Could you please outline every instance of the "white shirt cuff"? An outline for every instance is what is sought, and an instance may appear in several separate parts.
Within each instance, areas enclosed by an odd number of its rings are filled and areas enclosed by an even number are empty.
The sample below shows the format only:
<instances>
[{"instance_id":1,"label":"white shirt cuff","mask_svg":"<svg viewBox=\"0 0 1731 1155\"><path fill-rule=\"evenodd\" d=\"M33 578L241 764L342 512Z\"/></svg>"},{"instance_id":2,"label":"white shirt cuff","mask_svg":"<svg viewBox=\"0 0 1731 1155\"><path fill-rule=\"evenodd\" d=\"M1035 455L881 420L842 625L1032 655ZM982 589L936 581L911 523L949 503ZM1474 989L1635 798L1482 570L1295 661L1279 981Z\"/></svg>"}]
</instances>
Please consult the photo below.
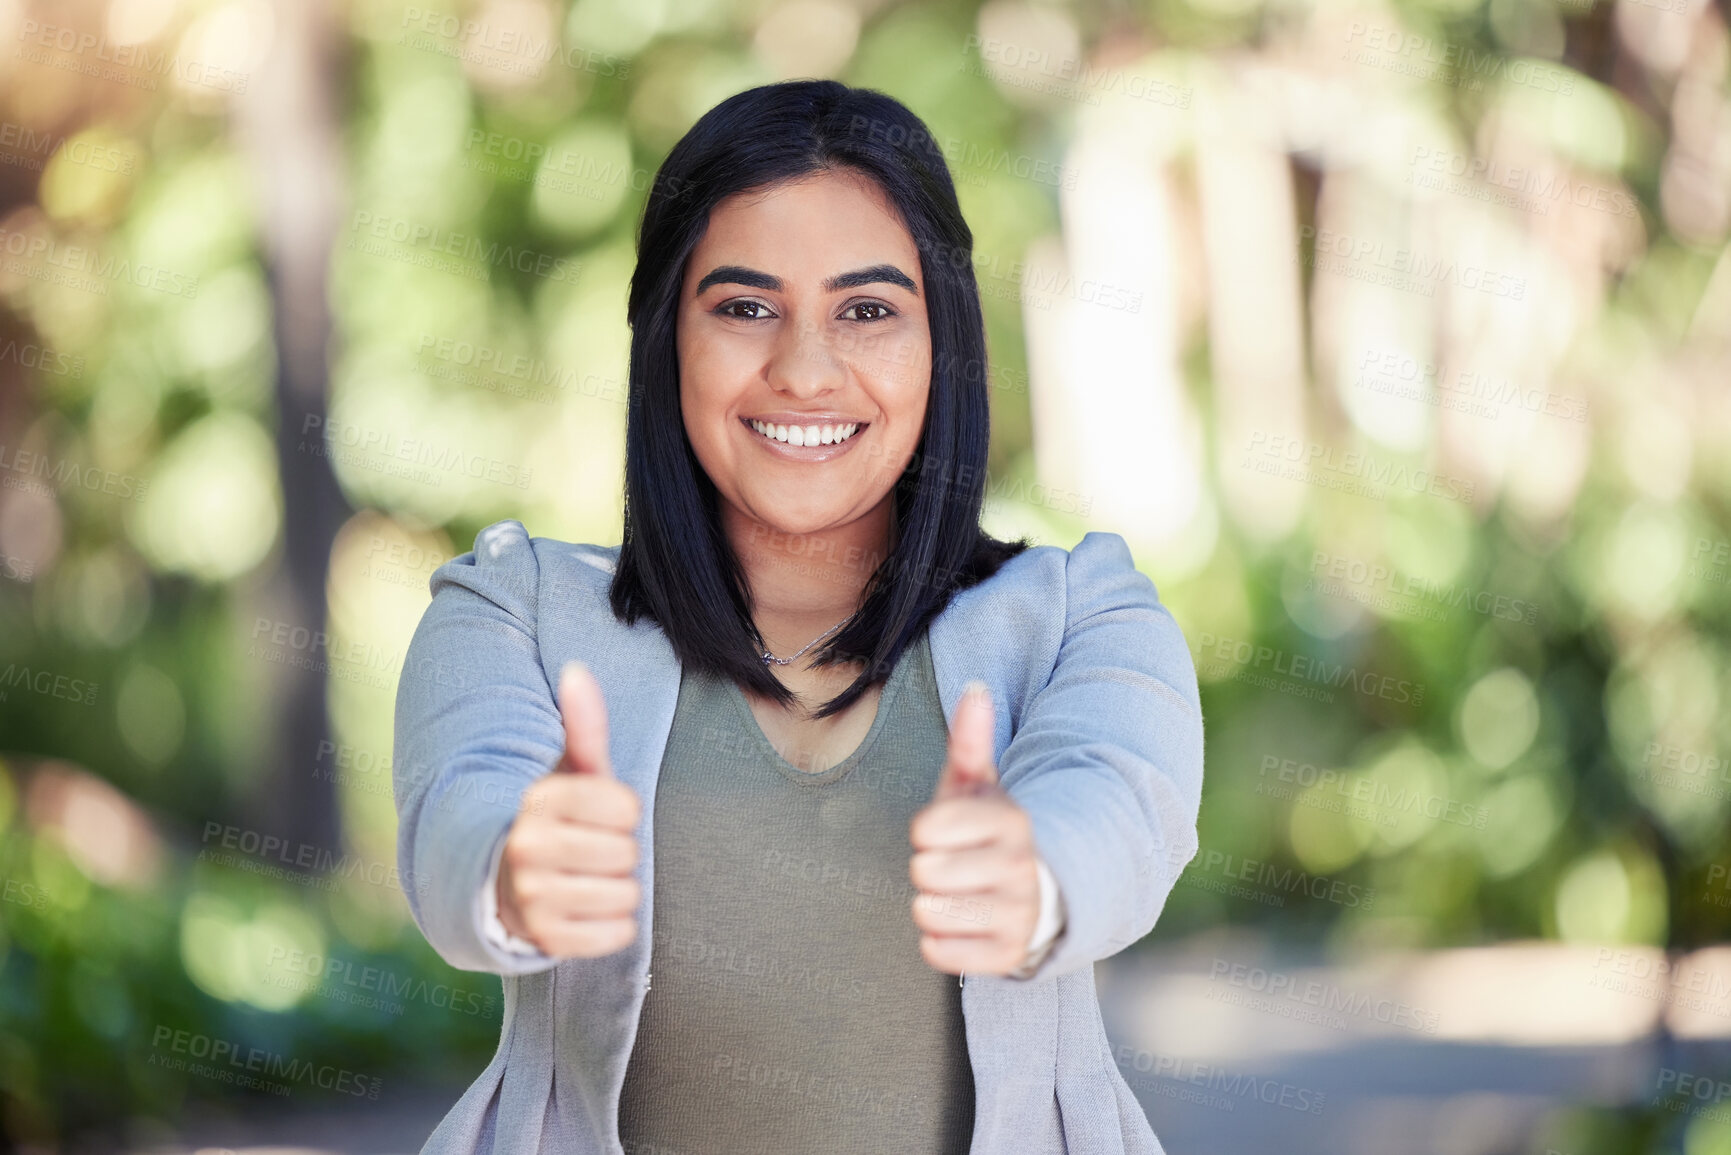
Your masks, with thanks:
<instances>
[{"instance_id":1,"label":"white shirt cuff","mask_svg":"<svg viewBox=\"0 0 1731 1155\"><path fill-rule=\"evenodd\" d=\"M1062 895L1050 870L1041 858L1035 857L1039 886L1039 912L1022 965L1010 977L1028 977L1040 964L1050 952L1065 923L1065 911Z\"/></svg>"},{"instance_id":2,"label":"white shirt cuff","mask_svg":"<svg viewBox=\"0 0 1731 1155\"><path fill-rule=\"evenodd\" d=\"M532 943L509 933L498 914L497 893L497 882L505 841L502 837L492 858L488 874L480 895L481 904L482 930L487 942L500 949L513 954L528 956L541 956L542 952Z\"/></svg>"}]
</instances>

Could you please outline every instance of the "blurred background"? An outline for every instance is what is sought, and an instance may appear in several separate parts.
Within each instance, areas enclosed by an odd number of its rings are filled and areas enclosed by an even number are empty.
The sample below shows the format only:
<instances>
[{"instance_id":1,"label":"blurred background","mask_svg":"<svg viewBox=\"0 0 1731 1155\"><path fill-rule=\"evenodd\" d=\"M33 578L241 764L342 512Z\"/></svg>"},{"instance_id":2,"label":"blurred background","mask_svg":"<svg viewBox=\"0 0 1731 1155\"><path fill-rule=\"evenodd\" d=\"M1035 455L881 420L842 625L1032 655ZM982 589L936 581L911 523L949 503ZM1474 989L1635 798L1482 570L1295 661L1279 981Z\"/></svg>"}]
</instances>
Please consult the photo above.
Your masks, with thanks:
<instances>
[{"instance_id":1,"label":"blurred background","mask_svg":"<svg viewBox=\"0 0 1731 1155\"><path fill-rule=\"evenodd\" d=\"M971 227L993 361L988 529L1069 548L1091 529L1122 533L1184 628L1202 680L1208 746L1201 846L1152 935L1097 968L1115 1056L1169 1152L1731 1153L1731 446L1731 53L1724 0L1041 0L908 4L865 0L0 0L0 1132L15 1150L414 1152L495 1047L500 982L444 966L411 922L395 863L390 754L395 680L434 569L501 517L562 540L618 542L632 233L660 159L699 115L732 92L783 78L828 76L892 93L942 141Z\"/></svg>"}]
</instances>

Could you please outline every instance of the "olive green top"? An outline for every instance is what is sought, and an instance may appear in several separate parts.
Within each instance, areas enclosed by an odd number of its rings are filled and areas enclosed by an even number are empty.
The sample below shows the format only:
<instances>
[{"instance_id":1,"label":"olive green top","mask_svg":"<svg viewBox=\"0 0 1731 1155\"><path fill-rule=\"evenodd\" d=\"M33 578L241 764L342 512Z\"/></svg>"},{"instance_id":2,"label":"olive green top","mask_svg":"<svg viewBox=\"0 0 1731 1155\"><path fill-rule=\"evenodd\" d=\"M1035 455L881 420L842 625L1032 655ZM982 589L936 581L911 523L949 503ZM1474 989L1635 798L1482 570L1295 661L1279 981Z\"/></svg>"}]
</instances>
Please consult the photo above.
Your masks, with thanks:
<instances>
[{"instance_id":1,"label":"olive green top","mask_svg":"<svg viewBox=\"0 0 1731 1155\"><path fill-rule=\"evenodd\" d=\"M912 910L909 821L931 798L946 753L947 731L925 632L905 649L884 686L872 726L857 750L835 765L795 767L775 752L735 683L685 671L654 797L653 924L649 983L622 1091L618 1124L627 1155L837 1155L896 1152L966 1155L973 1131L974 1093L957 976L934 970L920 955Z\"/></svg>"}]
</instances>

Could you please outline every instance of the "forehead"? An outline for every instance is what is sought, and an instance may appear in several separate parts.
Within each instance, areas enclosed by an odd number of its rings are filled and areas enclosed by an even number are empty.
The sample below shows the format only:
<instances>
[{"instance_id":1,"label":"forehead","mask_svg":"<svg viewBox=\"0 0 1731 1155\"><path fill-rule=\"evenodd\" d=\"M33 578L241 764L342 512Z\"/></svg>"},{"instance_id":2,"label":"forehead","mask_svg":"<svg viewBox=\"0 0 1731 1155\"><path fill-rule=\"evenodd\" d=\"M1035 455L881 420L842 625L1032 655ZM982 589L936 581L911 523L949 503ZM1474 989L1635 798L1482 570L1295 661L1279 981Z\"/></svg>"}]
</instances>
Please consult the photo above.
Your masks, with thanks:
<instances>
[{"instance_id":1,"label":"forehead","mask_svg":"<svg viewBox=\"0 0 1731 1155\"><path fill-rule=\"evenodd\" d=\"M694 250L684 277L688 287L716 264L740 264L780 276L802 279L827 277L848 269L889 261L920 283L919 249L892 201L874 179L846 168L823 171L725 198L712 209L706 230Z\"/></svg>"}]
</instances>

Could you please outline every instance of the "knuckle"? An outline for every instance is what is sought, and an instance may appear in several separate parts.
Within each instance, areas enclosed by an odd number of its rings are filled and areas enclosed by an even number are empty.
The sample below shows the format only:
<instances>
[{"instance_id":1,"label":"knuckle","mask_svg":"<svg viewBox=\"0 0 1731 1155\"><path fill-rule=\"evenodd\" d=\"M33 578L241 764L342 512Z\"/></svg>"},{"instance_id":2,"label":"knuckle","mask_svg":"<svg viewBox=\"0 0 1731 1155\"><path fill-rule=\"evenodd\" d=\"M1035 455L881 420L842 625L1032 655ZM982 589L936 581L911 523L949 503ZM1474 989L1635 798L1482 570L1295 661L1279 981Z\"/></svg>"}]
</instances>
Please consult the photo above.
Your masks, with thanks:
<instances>
[{"instance_id":1,"label":"knuckle","mask_svg":"<svg viewBox=\"0 0 1731 1155\"><path fill-rule=\"evenodd\" d=\"M527 866L532 856L532 851L528 844L529 838L522 826L515 826L507 837L501 856L503 865L514 874Z\"/></svg>"}]
</instances>

